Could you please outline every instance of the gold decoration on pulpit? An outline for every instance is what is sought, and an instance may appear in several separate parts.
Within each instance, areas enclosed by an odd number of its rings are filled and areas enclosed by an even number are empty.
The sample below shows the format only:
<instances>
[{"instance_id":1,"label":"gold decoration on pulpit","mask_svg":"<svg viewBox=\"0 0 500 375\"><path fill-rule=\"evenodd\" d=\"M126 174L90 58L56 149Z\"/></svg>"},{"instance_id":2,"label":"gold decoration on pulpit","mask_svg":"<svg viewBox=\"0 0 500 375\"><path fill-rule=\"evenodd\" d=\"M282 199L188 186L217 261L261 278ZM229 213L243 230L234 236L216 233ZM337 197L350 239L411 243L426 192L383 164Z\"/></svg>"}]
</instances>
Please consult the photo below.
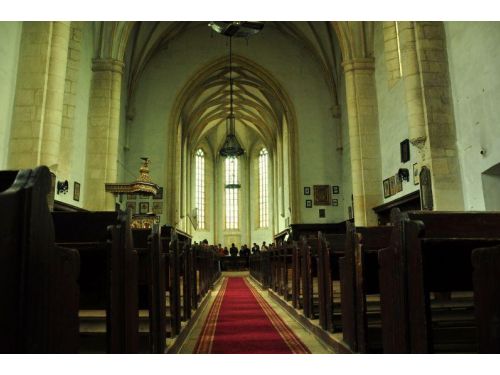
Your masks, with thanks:
<instances>
[{"instance_id":1,"label":"gold decoration on pulpit","mask_svg":"<svg viewBox=\"0 0 500 375\"><path fill-rule=\"evenodd\" d=\"M152 228L154 224L159 224L159 216L151 213L150 214L138 215L132 215L131 228L150 229Z\"/></svg>"},{"instance_id":2,"label":"gold decoration on pulpit","mask_svg":"<svg viewBox=\"0 0 500 375\"><path fill-rule=\"evenodd\" d=\"M125 193L129 194L136 193L143 194L156 195L161 187L154 183L153 183L149 174L149 169L150 159L146 157L142 157L143 162L139 170L139 176L135 182L129 183L105 183L105 190L112 193L116 194Z\"/></svg>"},{"instance_id":3,"label":"gold decoration on pulpit","mask_svg":"<svg viewBox=\"0 0 500 375\"><path fill-rule=\"evenodd\" d=\"M139 213L137 211L135 202L128 202L129 200L147 196L156 196L160 190L160 186L153 182L152 181L149 172L150 159L146 157L141 157L142 163L139 170L139 175L137 179L130 183L105 183L105 191L118 195L127 194L127 211L130 210L132 215L131 226L133 228L144 228L148 229L152 227L154 223L159 223L160 217L149 210L149 202L138 202Z\"/></svg>"}]
</instances>

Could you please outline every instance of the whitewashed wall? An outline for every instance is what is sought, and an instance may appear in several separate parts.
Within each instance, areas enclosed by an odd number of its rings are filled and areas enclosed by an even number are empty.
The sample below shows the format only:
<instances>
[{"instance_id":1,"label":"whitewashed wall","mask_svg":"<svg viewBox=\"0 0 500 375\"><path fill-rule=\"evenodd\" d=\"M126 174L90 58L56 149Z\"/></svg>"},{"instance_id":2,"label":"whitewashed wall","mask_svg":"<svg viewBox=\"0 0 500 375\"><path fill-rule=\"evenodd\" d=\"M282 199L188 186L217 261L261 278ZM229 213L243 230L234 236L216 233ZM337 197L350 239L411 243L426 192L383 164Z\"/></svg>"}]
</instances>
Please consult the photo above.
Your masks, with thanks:
<instances>
[{"instance_id":1,"label":"whitewashed wall","mask_svg":"<svg viewBox=\"0 0 500 375\"><path fill-rule=\"evenodd\" d=\"M0 170L6 168L10 133L13 111L13 105L15 93L20 44L22 29L22 22L5 22L0 22Z\"/></svg>"},{"instance_id":2,"label":"whitewashed wall","mask_svg":"<svg viewBox=\"0 0 500 375\"><path fill-rule=\"evenodd\" d=\"M465 210L485 210L485 202L481 174L500 162L500 30L500 22L445 22L445 27L454 112L457 134L457 143L459 154L464 194ZM497 184L496 194L500 195L500 184ZM487 191L494 195L495 191L488 187ZM481 150L486 152L481 156Z\"/></svg>"},{"instance_id":3,"label":"whitewashed wall","mask_svg":"<svg viewBox=\"0 0 500 375\"><path fill-rule=\"evenodd\" d=\"M84 188L86 161L87 127L87 122L89 103L90 88L92 76L93 40L93 28L91 22L84 22L82 27L80 57L78 74L74 121L72 151L72 161L68 178L69 186L68 194L56 194L55 199L79 207L84 207L85 203L85 199L91 199L91 197L85 197ZM74 200L74 182L80 182L80 197L79 201Z\"/></svg>"},{"instance_id":4,"label":"whitewashed wall","mask_svg":"<svg viewBox=\"0 0 500 375\"><path fill-rule=\"evenodd\" d=\"M299 191L302 222L332 222L344 220L341 210L326 207L326 217L319 220L317 207L308 210L304 206L302 191L304 186L312 186L316 184L338 185L342 178L342 169L340 159L333 158L332 154L336 144L336 121L332 116L330 109L332 105L327 89L319 69L305 50L294 45L290 40L270 27L248 40L235 40L233 44L233 52L252 60L269 71L283 87L293 103L298 123L299 147L294 151L299 153L299 178L297 186L291 187ZM151 173L159 183L164 186L171 172L162 167L167 155L168 140L172 135L169 122L172 107L178 94L192 75L208 63L227 55L227 48L225 39L217 35L212 38L208 27L198 27L189 30L169 44L168 48L158 53L151 61L140 80L133 105L136 113L134 120L129 129L130 148L125 157L127 169L133 169L139 157L146 155L152 159Z\"/></svg>"},{"instance_id":5,"label":"whitewashed wall","mask_svg":"<svg viewBox=\"0 0 500 375\"><path fill-rule=\"evenodd\" d=\"M406 99L405 94L404 82L402 78L391 88L389 86L389 77L386 65L384 46L384 36L381 22L375 22L375 29L374 47L375 55L375 73L378 109L379 132L381 149L381 163L382 181L396 174L401 167L409 170L409 181L403 181L402 186L404 190L384 199L384 202L389 202L393 200L404 196L419 189L419 186L414 184L413 177L413 164L418 162L420 159L417 149L410 144L410 160L404 163L401 162L400 151L400 143L409 137Z\"/></svg>"}]
</instances>

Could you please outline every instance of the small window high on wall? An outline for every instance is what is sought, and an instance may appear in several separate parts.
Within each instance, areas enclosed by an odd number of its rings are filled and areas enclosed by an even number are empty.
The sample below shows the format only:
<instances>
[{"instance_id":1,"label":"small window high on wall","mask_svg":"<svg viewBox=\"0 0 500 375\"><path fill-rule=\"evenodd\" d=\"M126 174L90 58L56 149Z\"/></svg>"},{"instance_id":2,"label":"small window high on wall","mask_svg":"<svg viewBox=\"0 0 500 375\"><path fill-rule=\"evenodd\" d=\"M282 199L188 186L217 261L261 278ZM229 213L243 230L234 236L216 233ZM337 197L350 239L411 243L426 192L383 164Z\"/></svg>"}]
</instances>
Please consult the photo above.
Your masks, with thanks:
<instances>
[{"instance_id":1,"label":"small window high on wall","mask_svg":"<svg viewBox=\"0 0 500 375\"><path fill-rule=\"evenodd\" d=\"M205 157L204 153L202 149L198 149L195 154L196 166L196 182L195 199L197 211L197 215L198 229L205 229Z\"/></svg>"},{"instance_id":2,"label":"small window high on wall","mask_svg":"<svg viewBox=\"0 0 500 375\"><path fill-rule=\"evenodd\" d=\"M268 184L268 152L266 148L263 148L259 154L259 225L262 229L269 226L269 213Z\"/></svg>"},{"instance_id":3,"label":"small window high on wall","mask_svg":"<svg viewBox=\"0 0 500 375\"><path fill-rule=\"evenodd\" d=\"M225 225L226 229L238 229L239 225L238 216L239 211L238 208L239 188L240 186L238 182L238 158L227 157L225 161Z\"/></svg>"}]
</instances>

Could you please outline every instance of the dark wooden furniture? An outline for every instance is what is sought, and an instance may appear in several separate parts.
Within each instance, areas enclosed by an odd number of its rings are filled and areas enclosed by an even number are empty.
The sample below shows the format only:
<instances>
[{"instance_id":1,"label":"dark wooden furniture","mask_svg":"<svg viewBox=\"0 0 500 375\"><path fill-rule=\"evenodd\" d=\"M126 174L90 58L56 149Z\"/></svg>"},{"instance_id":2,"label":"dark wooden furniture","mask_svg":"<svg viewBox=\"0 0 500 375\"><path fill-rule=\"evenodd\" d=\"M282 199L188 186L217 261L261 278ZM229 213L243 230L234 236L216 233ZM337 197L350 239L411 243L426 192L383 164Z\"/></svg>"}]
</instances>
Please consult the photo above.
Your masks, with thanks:
<instances>
[{"instance_id":1,"label":"dark wooden furniture","mask_svg":"<svg viewBox=\"0 0 500 375\"><path fill-rule=\"evenodd\" d=\"M381 342L380 301L378 251L389 246L392 228L388 226L370 227L356 227L350 222L347 226L345 256L340 259L342 299L342 325L343 339L353 351L363 353L375 353L382 352Z\"/></svg>"},{"instance_id":2,"label":"dark wooden furniture","mask_svg":"<svg viewBox=\"0 0 500 375\"><path fill-rule=\"evenodd\" d=\"M222 256L220 258L221 270L224 271L244 271L249 269L249 257L243 256Z\"/></svg>"},{"instance_id":3,"label":"dark wooden furniture","mask_svg":"<svg viewBox=\"0 0 500 375\"><path fill-rule=\"evenodd\" d=\"M480 248L473 250L472 255L475 314L476 319L478 336L478 349L479 353L500 353L500 267L500 245L494 247Z\"/></svg>"},{"instance_id":4,"label":"dark wooden furniture","mask_svg":"<svg viewBox=\"0 0 500 375\"><path fill-rule=\"evenodd\" d=\"M48 207L47 197L51 188L50 171L45 167L38 167L32 170L8 171L0 171L0 205L2 213L0 229L0 293L2 297L2 307L0 311L0 353L75 353L78 349L78 288L77 281L79 265L79 257L77 251L55 245L54 238L54 229Z\"/></svg>"},{"instance_id":5,"label":"dark wooden furniture","mask_svg":"<svg viewBox=\"0 0 500 375\"><path fill-rule=\"evenodd\" d=\"M473 295L471 256L473 249L500 244L500 214L481 212L440 212L410 211L405 213L395 210L392 217L393 230L390 247L379 252L382 314L382 333L384 353L419 353L477 351L476 328L473 317L473 306L471 298L452 298L458 292L466 295Z\"/></svg>"},{"instance_id":6,"label":"dark wooden furniture","mask_svg":"<svg viewBox=\"0 0 500 375\"><path fill-rule=\"evenodd\" d=\"M403 212L409 211L420 210L421 208L421 204L420 191L418 190L404 196L378 206L373 208L378 217L378 224L382 226L390 224L391 220L391 211L396 208Z\"/></svg>"},{"instance_id":7,"label":"dark wooden furniture","mask_svg":"<svg viewBox=\"0 0 500 375\"><path fill-rule=\"evenodd\" d=\"M137 299L138 291L137 253L133 248L130 227L126 216L118 212L52 212L55 230L55 240L59 245L73 248L79 251L81 261L80 276L78 281L80 289L80 315L83 320L83 310L92 311L105 311L105 345L93 334L83 331L80 336L82 343L88 342L90 347L85 346L84 350L99 351L104 350L109 353L138 353L138 303Z\"/></svg>"}]
</instances>

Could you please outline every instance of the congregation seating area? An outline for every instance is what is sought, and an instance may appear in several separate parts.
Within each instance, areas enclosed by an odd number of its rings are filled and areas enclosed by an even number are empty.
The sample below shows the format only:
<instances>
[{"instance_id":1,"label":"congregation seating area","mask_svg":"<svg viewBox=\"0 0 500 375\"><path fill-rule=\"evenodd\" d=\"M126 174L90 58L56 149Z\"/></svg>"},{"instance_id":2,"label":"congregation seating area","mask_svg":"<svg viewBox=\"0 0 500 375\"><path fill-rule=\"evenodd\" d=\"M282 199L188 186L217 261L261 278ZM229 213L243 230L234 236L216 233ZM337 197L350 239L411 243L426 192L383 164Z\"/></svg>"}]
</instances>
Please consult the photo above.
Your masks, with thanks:
<instances>
[{"instance_id":1,"label":"congregation seating area","mask_svg":"<svg viewBox=\"0 0 500 375\"><path fill-rule=\"evenodd\" d=\"M223 257L234 262L249 262L250 275L278 301L341 353L500 353L500 212L471 212L401 211L394 209L389 226L357 227L350 221L317 228L313 225L293 228L287 241L278 242L271 250L244 257ZM174 228L154 226L150 229L130 229L130 217L122 212L49 212L47 201L51 183L49 171L45 166L30 170L0 172L0 202L3 214L0 229L0 288L4 302L0 311L0 353L167 353L189 329L207 298L208 292L221 275L221 257L211 247L193 246L189 235ZM245 266L226 263L223 268Z\"/></svg>"},{"instance_id":2,"label":"congregation seating area","mask_svg":"<svg viewBox=\"0 0 500 375\"><path fill-rule=\"evenodd\" d=\"M213 250L192 246L190 236L174 228L154 226L151 230L131 229L129 217L123 212L49 212L47 200L51 184L49 171L45 166L30 170L0 172L0 204L2 208L2 224L0 228L0 289L4 299L0 313L0 353L166 353L187 330L206 298L211 287L220 276L217 254Z\"/></svg>"},{"instance_id":3,"label":"congregation seating area","mask_svg":"<svg viewBox=\"0 0 500 375\"><path fill-rule=\"evenodd\" d=\"M310 227L307 231L294 231L287 242L281 242L272 250L250 257L250 275L291 313L339 352L348 353L500 353L500 282L500 212L445 212L415 211L401 212L395 208L392 213L390 225L375 227L357 227L351 222L326 228L313 234Z\"/></svg>"}]
</instances>

